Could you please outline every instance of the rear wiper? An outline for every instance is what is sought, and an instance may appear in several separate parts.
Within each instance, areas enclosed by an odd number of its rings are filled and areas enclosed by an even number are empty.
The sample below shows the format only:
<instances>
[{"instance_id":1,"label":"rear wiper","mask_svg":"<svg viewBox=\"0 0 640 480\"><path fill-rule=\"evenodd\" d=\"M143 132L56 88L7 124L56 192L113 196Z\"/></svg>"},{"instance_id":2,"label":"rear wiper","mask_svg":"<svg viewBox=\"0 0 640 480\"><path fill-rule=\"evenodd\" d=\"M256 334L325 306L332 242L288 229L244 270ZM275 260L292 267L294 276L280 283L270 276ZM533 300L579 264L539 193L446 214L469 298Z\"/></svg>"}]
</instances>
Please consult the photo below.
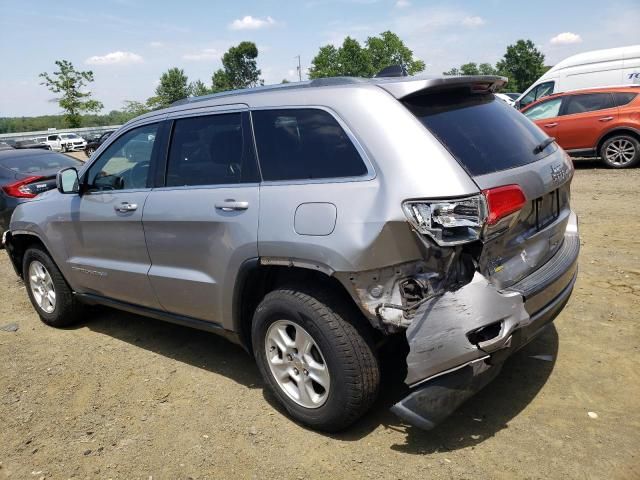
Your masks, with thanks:
<instances>
[{"instance_id":1,"label":"rear wiper","mask_svg":"<svg viewBox=\"0 0 640 480\"><path fill-rule=\"evenodd\" d=\"M554 142L556 141L555 137L548 137L534 148L533 152L534 154L538 154L542 152L545 148Z\"/></svg>"}]
</instances>

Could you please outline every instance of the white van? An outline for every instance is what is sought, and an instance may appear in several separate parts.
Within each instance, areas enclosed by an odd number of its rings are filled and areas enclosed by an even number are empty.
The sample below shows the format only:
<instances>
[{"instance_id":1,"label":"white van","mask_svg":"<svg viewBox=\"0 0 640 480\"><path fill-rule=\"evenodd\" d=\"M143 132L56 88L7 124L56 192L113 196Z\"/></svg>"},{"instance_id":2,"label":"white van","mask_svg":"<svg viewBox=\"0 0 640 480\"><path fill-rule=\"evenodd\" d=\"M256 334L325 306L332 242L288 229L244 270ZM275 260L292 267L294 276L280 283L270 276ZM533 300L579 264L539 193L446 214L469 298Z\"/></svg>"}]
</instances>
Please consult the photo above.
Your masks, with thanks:
<instances>
[{"instance_id":1,"label":"white van","mask_svg":"<svg viewBox=\"0 0 640 480\"><path fill-rule=\"evenodd\" d=\"M536 100L549 94L570 91L580 89L613 86L622 86L632 84L640 84L640 45L591 51L572 56L558 63L542 76L517 99L516 106L521 108Z\"/></svg>"}]
</instances>

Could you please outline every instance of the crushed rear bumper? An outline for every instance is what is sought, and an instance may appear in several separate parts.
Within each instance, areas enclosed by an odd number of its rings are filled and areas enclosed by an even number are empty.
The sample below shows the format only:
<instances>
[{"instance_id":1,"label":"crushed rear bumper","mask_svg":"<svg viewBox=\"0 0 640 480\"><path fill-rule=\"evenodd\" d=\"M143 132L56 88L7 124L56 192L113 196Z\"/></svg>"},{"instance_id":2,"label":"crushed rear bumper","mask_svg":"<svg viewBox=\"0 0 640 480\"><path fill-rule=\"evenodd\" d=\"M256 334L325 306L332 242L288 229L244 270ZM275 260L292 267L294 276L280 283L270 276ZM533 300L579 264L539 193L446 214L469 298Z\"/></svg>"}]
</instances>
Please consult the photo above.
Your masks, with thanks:
<instances>
[{"instance_id":1,"label":"crushed rear bumper","mask_svg":"<svg viewBox=\"0 0 640 480\"><path fill-rule=\"evenodd\" d=\"M455 292L449 292L420 309L406 334L410 349L407 359L408 368L406 382L414 391L391 408L393 412L411 424L426 429L433 428L497 376L506 358L535 338L560 313L570 297L577 277L579 245L577 218L572 213L562 247L546 264L516 284L503 291L498 291L478 272L472 282Z\"/></svg>"}]
</instances>

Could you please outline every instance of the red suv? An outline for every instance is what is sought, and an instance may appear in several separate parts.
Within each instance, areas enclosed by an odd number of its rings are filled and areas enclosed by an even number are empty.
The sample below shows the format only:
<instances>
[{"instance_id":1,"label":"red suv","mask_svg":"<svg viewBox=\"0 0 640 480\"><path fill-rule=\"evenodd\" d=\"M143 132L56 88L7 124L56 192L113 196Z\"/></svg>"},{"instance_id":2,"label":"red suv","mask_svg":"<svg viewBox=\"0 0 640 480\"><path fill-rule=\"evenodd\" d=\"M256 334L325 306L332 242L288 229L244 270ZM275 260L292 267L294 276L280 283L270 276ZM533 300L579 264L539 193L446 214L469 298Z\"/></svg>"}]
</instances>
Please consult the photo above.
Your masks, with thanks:
<instances>
[{"instance_id":1,"label":"red suv","mask_svg":"<svg viewBox=\"0 0 640 480\"><path fill-rule=\"evenodd\" d=\"M640 161L640 94L640 87L624 87L602 88L561 93L545 97L525 107L521 112L534 122L550 136L555 137L558 144L572 156L580 157L599 156L606 165L615 168L627 168L637 165Z\"/></svg>"}]
</instances>

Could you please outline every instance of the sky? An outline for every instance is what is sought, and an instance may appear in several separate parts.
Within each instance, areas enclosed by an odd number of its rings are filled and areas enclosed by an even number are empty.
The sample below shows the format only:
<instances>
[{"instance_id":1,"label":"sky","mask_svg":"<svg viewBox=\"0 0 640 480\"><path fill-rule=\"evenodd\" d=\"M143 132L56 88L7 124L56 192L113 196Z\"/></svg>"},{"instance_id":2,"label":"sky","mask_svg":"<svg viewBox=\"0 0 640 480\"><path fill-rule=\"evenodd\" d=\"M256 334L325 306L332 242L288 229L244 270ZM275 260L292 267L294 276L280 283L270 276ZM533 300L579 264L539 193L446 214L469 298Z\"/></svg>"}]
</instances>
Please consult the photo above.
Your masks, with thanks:
<instances>
[{"instance_id":1,"label":"sky","mask_svg":"<svg viewBox=\"0 0 640 480\"><path fill-rule=\"evenodd\" d=\"M199 79L210 85L212 72L221 67L221 57L228 48L244 40L255 41L259 50L258 64L266 84L297 79L297 55L301 56L303 74L320 47L327 44L339 45L348 34L361 42L386 30L394 31L427 65L426 73L437 74L466 62L495 63L503 56L507 46L520 38L531 39L546 56L546 64L551 65L573 54L585 51L640 43L640 0L525 1L490 0L480 1L374 0L300 0L296 1L254 0L217 1L213 0L102 0L95 2L65 0L19 1L0 0L0 116L27 116L62 113L51 93L39 82L38 73L54 71L56 59L70 60L78 69L94 71L95 82L89 86L95 98L103 102L106 111L121 108L125 100L143 101L152 96L161 73L172 67L182 68L191 80Z\"/></svg>"}]
</instances>

